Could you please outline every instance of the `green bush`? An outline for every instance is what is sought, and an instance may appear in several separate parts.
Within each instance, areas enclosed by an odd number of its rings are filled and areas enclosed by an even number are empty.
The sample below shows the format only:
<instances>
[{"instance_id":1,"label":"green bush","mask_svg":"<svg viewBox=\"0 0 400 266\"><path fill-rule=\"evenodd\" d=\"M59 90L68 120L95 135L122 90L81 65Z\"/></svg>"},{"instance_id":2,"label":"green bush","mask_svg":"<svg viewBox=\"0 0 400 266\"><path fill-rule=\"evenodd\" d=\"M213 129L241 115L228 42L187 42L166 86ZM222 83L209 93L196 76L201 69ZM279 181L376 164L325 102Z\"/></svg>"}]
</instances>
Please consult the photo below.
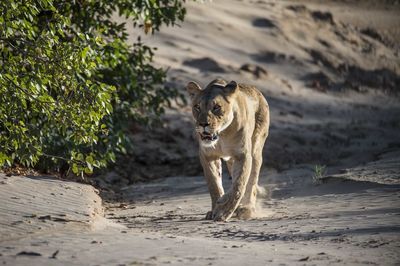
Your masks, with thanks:
<instances>
[{"instance_id":1,"label":"green bush","mask_svg":"<svg viewBox=\"0 0 400 266\"><path fill-rule=\"evenodd\" d=\"M137 121L146 122L162 113L170 98L177 96L177 91L164 86L165 71L151 65L153 54L152 49L140 42L139 35L137 42L131 45L127 43L128 37L125 23L119 23L111 18L118 15L124 18L135 27L142 27L145 33L157 31L162 24L173 25L184 18L185 10L181 0L118 0L114 1L98 0L72 1L54 0L0 1L0 166L9 167L16 163L29 167L38 167L43 170L65 171L71 169L75 174L92 173L94 168L101 168L114 161L117 153L124 153L129 143L126 136L128 121Z\"/></svg>"}]
</instances>

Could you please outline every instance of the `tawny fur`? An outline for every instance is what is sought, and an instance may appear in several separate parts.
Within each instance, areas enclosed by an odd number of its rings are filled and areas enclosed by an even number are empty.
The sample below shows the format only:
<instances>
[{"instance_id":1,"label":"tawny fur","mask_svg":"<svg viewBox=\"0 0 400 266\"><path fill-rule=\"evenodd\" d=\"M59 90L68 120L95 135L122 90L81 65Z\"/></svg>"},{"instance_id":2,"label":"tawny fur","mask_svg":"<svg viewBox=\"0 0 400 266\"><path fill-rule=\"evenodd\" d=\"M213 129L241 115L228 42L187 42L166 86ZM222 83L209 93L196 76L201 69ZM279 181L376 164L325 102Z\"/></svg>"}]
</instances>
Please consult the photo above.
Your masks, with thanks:
<instances>
[{"instance_id":1,"label":"tawny fur","mask_svg":"<svg viewBox=\"0 0 400 266\"><path fill-rule=\"evenodd\" d=\"M254 87L243 84L238 84L233 81L228 84L222 80L218 79L213 81L203 90L196 82L190 82L186 87L191 97L193 114L195 120L197 133L199 141L199 155L210 194L212 203L212 210L206 215L206 219L213 219L217 221L227 221L235 212L240 219L248 219L254 216L256 207L256 200L259 174L262 163L262 152L265 141L268 135L269 123L269 106L263 95ZM229 172L232 177L232 186L225 194L222 184L221 158L226 161ZM200 134L204 132L217 135L219 139L210 141L201 139Z\"/></svg>"}]
</instances>

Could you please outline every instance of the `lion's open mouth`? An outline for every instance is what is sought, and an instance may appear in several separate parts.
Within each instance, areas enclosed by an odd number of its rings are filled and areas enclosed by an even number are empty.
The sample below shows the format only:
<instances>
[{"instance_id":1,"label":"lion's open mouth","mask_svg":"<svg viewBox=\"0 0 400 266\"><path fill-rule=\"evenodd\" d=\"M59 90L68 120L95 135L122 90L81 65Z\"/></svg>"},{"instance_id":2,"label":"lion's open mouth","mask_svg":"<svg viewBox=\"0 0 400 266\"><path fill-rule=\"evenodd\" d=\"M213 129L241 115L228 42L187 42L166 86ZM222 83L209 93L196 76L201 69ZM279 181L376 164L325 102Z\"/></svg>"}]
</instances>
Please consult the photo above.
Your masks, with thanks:
<instances>
[{"instance_id":1,"label":"lion's open mouth","mask_svg":"<svg viewBox=\"0 0 400 266\"><path fill-rule=\"evenodd\" d=\"M214 141L218 139L218 135L216 133L212 133L211 135L211 133L203 132L204 133L199 133L200 137L202 141L208 141L206 142L211 141L209 142Z\"/></svg>"}]
</instances>

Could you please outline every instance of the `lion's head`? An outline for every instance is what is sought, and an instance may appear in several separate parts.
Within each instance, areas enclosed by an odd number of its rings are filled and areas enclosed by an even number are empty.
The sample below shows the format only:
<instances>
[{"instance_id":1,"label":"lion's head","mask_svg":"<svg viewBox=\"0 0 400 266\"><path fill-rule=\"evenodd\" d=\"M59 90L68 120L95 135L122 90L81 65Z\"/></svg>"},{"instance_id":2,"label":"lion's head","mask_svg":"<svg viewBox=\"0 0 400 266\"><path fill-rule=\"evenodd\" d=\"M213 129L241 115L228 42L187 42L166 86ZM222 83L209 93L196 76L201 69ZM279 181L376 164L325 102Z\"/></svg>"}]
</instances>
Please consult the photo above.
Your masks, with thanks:
<instances>
[{"instance_id":1,"label":"lion's head","mask_svg":"<svg viewBox=\"0 0 400 266\"><path fill-rule=\"evenodd\" d=\"M228 127L232 122L234 117L232 110L232 100L238 86L236 82L233 81L228 84L224 81L219 79L212 81L204 90L196 82L188 82L187 89L191 97L192 112L196 125L196 131L199 135L202 145L207 146L213 146L217 143L220 133Z\"/></svg>"}]
</instances>

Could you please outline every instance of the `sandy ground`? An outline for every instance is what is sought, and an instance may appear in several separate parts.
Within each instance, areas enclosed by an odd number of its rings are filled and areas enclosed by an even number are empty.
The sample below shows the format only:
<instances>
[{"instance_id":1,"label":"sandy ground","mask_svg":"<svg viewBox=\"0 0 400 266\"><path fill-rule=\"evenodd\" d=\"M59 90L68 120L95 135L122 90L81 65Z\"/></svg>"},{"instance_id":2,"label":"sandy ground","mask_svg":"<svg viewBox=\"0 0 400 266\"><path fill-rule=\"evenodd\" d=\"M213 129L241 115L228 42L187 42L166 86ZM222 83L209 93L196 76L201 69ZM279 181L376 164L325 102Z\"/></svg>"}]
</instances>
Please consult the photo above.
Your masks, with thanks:
<instances>
[{"instance_id":1,"label":"sandy ground","mask_svg":"<svg viewBox=\"0 0 400 266\"><path fill-rule=\"evenodd\" d=\"M31 176L26 177L16 176L7 176L0 173L0 208L1 212L0 219L0 241L20 238L29 234L33 234L41 232L55 232L60 229L64 229L67 224L70 228L83 226L90 228L96 226L95 222L104 216L103 207L97 190L91 186L82 184L54 179L53 177Z\"/></svg>"},{"instance_id":2,"label":"sandy ground","mask_svg":"<svg viewBox=\"0 0 400 266\"><path fill-rule=\"evenodd\" d=\"M188 3L188 19L178 28L164 28L160 34L143 38L146 44L159 47L156 56L158 66L168 68L169 85L183 89L187 81L194 80L204 85L216 77L256 85L266 97L271 107L271 130L264 152L264 166L260 178L269 195L259 201L261 215L255 220L215 223L203 219L211 204L198 161L189 108L175 104L163 118L163 125L149 132L144 129L135 129L136 148L132 153L132 158L121 161L125 170L118 169L96 180L97 187L101 188L106 220L102 217L101 200L92 187L48 178L0 177L0 262L9 265L316 265L399 265L400 261L400 86L400 48L398 44L400 17L399 1L221 1ZM133 183L153 177L153 182ZM136 39L137 32L131 30L132 41ZM230 180L225 176L224 185L228 188Z\"/></svg>"},{"instance_id":3,"label":"sandy ground","mask_svg":"<svg viewBox=\"0 0 400 266\"><path fill-rule=\"evenodd\" d=\"M269 168L269 176L276 178L277 182L263 180L271 189L271 196L260 200L260 218L248 221L233 220L223 223L217 223L203 219L209 207L209 198L205 182L201 176L168 178L153 182L124 187L118 196L122 199L117 203L105 203L107 220L94 216L83 215L82 221L61 219L44 220L24 215L29 212L58 218L57 213L73 214L71 206L79 213L84 213L88 206L97 206L95 202L85 199L98 196L87 189L82 190L82 184L72 183L62 192L69 195L68 203L58 194L44 193L39 202L27 202L19 208L11 204L25 199L10 198L10 187L26 181L27 177L14 177L6 179L7 184L2 184L1 204L2 230L0 245L0 262L9 265L238 265L399 265L400 235L399 209L400 186L348 180L338 178L316 185L313 180L303 180L313 172L305 167L278 173ZM38 191L54 191L54 186L47 179L34 179ZM24 221L23 232L14 230L11 235L5 235L3 230L14 224L16 220ZM18 195L29 194L30 188L16 185ZM26 222L33 220L43 228L38 231L35 225ZM57 180L50 180L62 188L64 184ZM11 218L4 219L3 212L9 213ZM230 185L226 178L225 187ZM81 201L78 205L70 203ZM21 208L25 213L18 213ZM39 210L38 206L45 206Z\"/></svg>"}]
</instances>

